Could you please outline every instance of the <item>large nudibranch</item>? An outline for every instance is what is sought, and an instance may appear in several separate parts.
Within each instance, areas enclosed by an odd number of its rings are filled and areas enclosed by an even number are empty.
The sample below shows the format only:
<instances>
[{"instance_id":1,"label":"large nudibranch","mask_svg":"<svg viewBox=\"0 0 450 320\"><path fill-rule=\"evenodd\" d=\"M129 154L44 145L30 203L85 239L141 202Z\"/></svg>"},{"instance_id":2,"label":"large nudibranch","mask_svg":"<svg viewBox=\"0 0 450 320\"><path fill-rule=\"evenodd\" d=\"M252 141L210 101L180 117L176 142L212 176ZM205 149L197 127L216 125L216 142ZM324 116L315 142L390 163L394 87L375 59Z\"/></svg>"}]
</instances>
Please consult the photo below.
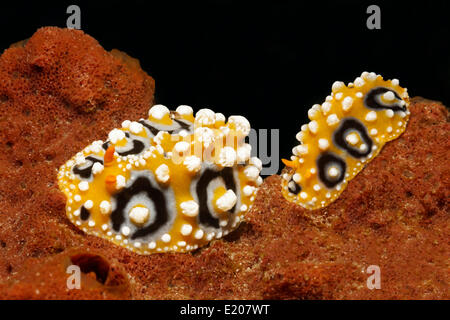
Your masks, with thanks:
<instances>
[{"instance_id":1,"label":"large nudibranch","mask_svg":"<svg viewBox=\"0 0 450 320\"><path fill-rule=\"evenodd\" d=\"M382 76L374 73L364 72L347 86L342 82L336 81L332 87L332 92L321 105L316 104L308 111L309 123L302 126L296 137L300 144L293 148L293 155L290 160L282 159L288 169L282 176L282 193L286 199L308 209L318 209L326 206L336 200L346 187L349 181L357 175L381 150L386 143L399 137L405 130L410 114L408 109L409 99L406 88L401 88L397 79L385 81Z\"/></svg>"},{"instance_id":2,"label":"large nudibranch","mask_svg":"<svg viewBox=\"0 0 450 320\"><path fill-rule=\"evenodd\" d=\"M250 130L250 123L243 116L230 116L227 123L223 114L207 109L198 110L194 119L192 108L184 105L177 108L174 113L162 105L155 105L149 111L149 118L136 121L124 121L121 128L110 131L107 142L96 141L77 154L60 168L58 175L59 187L67 196L66 212L68 217L74 224L87 233L101 237L141 254L171 251L181 252L194 250L216 238L221 238L236 228L252 205L258 186L263 182L260 176L261 162L257 157L251 157L251 146L244 141Z\"/></svg>"}]
</instances>

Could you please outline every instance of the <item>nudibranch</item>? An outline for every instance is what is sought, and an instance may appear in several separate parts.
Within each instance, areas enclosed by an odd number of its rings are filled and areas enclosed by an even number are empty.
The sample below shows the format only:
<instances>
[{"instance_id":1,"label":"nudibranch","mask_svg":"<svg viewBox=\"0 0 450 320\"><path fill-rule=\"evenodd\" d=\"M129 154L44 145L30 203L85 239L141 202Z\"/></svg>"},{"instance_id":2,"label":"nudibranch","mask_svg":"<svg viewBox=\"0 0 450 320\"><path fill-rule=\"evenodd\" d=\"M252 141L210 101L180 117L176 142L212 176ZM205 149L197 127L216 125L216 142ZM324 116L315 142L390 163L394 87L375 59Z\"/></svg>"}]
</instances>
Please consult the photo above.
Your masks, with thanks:
<instances>
[{"instance_id":1,"label":"nudibranch","mask_svg":"<svg viewBox=\"0 0 450 320\"><path fill-rule=\"evenodd\" d=\"M173 111L162 105L155 105L150 109L148 118L137 121L124 120L120 129L112 129L106 141L95 141L61 166L58 175L59 186L67 198L66 213L71 222L87 233L104 238L140 254L171 251L182 252L194 250L215 239L221 238L236 229L253 203L258 186L263 182L260 174L262 163L257 157L251 157L251 146L244 141L250 130L250 125L246 118L241 116L230 116L227 122L224 115L208 109L200 109L194 117L192 108L183 104Z\"/></svg>"},{"instance_id":2,"label":"nudibranch","mask_svg":"<svg viewBox=\"0 0 450 320\"><path fill-rule=\"evenodd\" d=\"M296 137L300 144L293 148L293 154L290 160L281 160L288 167L282 175L282 193L286 199L308 209L318 209L326 206L336 200L346 187L349 181L355 177L381 150L386 143L399 137L405 130L410 114L408 109L409 101L407 89L400 87L398 79L388 80L383 80L382 76L374 73L363 72L360 76L346 86L343 82L337 81L332 85L332 92L321 105L315 104L308 112L309 123L302 126Z\"/></svg>"}]
</instances>

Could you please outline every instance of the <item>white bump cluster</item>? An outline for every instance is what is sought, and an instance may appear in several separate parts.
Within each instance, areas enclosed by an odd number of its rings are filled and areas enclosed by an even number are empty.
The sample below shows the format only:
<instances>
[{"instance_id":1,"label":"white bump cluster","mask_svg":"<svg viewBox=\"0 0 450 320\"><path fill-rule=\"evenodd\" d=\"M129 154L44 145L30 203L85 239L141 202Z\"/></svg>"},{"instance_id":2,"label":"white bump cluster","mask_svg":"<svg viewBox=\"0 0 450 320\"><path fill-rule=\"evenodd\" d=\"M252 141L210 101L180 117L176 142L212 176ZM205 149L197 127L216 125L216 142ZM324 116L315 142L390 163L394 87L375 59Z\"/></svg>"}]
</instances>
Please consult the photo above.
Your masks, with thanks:
<instances>
[{"instance_id":1,"label":"white bump cluster","mask_svg":"<svg viewBox=\"0 0 450 320\"><path fill-rule=\"evenodd\" d=\"M237 131L241 131L244 135L248 135L250 131L250 124L246 118L242 116L230 116L228 119L228 123L233 124L234 124L235 127Z\"/></svg>"},{"instance_id":2,"label":"white bump cluster","mask_svg":"<svg viewBox=\"0 0 450 320\"><path fill-rule=\"evenodd\" d=\"M229 147L226 147L222 148L219 154L219 158L218 163L223 166L226 167L231 167L235 164L236 160L237 157L236 152L233 148Z\"/></svg>"},{"instance_id":3,"label":"white bump cluster","mask_svg":"<svg viewBox=\"0 0 450 320\"><path fill-rule=\"evenodd\" d=\"M349 111L353 104L353 98L349 97L345 97L343 101L342 102L342 109L345 111Z\"/></svg>"},{"instance_id":4,"label":"white bump cluster","mask_svg":"<svg viewBox=\"0 0 450 320\"><path fill-rule=\"evenodd\" d=\"M85 157L84 157L83 153L79 152L81 153L77 153L75 157L75 161L76 165L83 165L86 161Z\"/></svg>"},{"instance_id":5,"label":"white bump cluster","mask_svg":"<svg viewBox=\"0 0 450 320\"><path fill-rule=\"evenodd\" d=\"M214 142L215 138L215 136L214 131L207 127L199 127L195 129L195 134L197 137L198 141L202 142L205 147L207 148Z\"/></svg>"},{"instance_id":6,"label":"white bump cluster","mask_svg":"<svg viewBox=\"0 0 450 320\"><path fill-rule=\"evenodd\" d=\"M196 114L195 121L199 124L205 126L213 125L215 122L215 114L212 110L208 109L200 109Z\"/></svg>"}]
</instances>

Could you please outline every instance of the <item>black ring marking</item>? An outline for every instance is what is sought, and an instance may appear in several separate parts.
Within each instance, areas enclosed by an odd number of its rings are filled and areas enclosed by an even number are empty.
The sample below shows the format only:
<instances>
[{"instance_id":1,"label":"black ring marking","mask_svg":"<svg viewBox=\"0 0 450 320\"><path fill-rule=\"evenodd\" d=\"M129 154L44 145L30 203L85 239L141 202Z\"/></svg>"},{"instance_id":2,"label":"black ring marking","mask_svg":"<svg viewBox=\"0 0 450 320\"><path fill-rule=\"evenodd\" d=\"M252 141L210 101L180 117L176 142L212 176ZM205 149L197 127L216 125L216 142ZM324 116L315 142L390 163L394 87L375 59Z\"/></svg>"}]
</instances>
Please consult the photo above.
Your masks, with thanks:
<instances>
[{"instance_id":1,"label":"black ring marking","mask_svg":"<svg viewBox=\"0 0 450 320\"><path fill-rule=\"evenodd\" d=\"M399 95L393 90L383 87L378 87L369 91L366 95L364 99L364 104L367 108L376 110L389 109L395 112L400 111L406 111L406 105L401 106L399 102L397 102L391 105L385 105L379 102L379 96L385 93L390 91L394 94L396 99L403 101Z\"/></svg>"},{"instance_id":2,"label":"black ring marking","mask_svg":"<svg viewBox=\"0 0 450 320\"><path fill-rule=\"evenodd\" d=\"M83 205L80 210L80 217L83 221L87 220L90 216L90 213Z\"/></svg>"},{"instance_id":3,"label":"black ring marking","mask_svg":"<svg viewBox=\"0 0 450 320\"><path fill-rule=\"evenodd\" d=\"M333 153L329 152L324 152L319 156L317 160L318 174L319 178L324 185L328 188L333 188L344 180L346 169L346 165L345 161L338 156ZM328 168L332 165L338 166L340 174L336 178L332 179L327 175Z\"/></svg>"},{"instance_id":4,"label":"black ring marking","mask_svg":"<svg viewBox=\"0 0 450 320\"><path fill-rule=\"evenodd\" d=\"M341 122L339 127L333 135L333 139L335 144L340 148L355 158L363 158L367 156L371 153L373 144L372 140L368 134L365 126L358 120L354 118L344 118ZM362 151L358 148L352 147L345 139L345 137L348 132L353 130L357 132L367 147L367 151Z\"/></svg>"},{"instance_id":5,"label":"black ring marking","mask_svg":"<svg viewBox=\"0 0 450 320\"><path fill-rule=\"evenodd\" d=\"M201 176L196 186L196 193L198 197L199 203L199 220L200 224L207 225L215 228L219 228L219 219L213 216L208 207L207 203L208 199L207 188L210 182L216 178L220 177L224 180L226 188L231 190L236 193L236 185L233 174L233 168L227 167L220 171L217 171L209 169L206 169ZM236 208L236 204L229 212L234 212Z\"/></svg>"},{"instance_id":6,"label":"black ring marking","mask_svg":"<svg viewBox=\"0 0 450 320\"><path fill-rule=\"evenodd\" d=\"M154 222L147 226L139 229L131 235L131 239L134 239L146 236L161 228L168 220L168 211L165 197L162 191L154 187L153 186L148 178L144 177L138 177L131 186L125 188L113 197L117 200L117 205L115 209L111 214L112 227L117 232L119 231L125 220L124 213L125 215L124 209L133 196L141 193L146 193L147 197L153 201L156 211L156 216Z\"/></svg>"},{"instance_id":7,"label":"black ring marking","mask_svg":"<svg viewBox=\"0 0 450 320\"><path fill-rule=\"evenodd\" d=\"M175 134L183 130L190 131L191 131L191 125L181 120L177 119L173 119L178 125L178 127L177 127L173 125L174 129L170 130L163 130L166 131L170 134ZM155 136L162 130L156 128L151 125L145 120L140 120L139 123L140 123L148 129L149 129L151 133Z\"/></svg>"},{"instance_id":8,"label":"black ring marking","mask_svg":"<svg viewBox=\"0 0 450 320\"><path fill-rule=\"evenodd\" d=\"M95 162L98 162L102 164L103 166L103 160L101 160L91 156L89 156L84 159L92 162L91 163L91 164L85 168L84 169L80 169L78 165L74 166L73 168L73 172L74 174L78 174L81 177L86 179L91 177L92 172L92 168Z\"/></svg>"},{"instance_id":9,"label":"black ring marking","mask_svg":"<svg viewBox=\"0 0 450 320\"><path fill-rule=\"evenodd\" d=\"M127 151L117 153L121 156L125 156L133 154L138 154L142 152L142 151L145 147L144 143L138 140L132 140L133 146L133 148Z\"/></svg>"},{"instance_id":10,"label":"black ring marking","mask_svg":"<svg viewBox=\"0 0 450 320\"><path fill-rule=\"evenodd\" d=\"M131 140L133 144L133 148L129 149L131 150L121 152L117 151L117 153L121 156L125 156L134 154L138 154L142 152L144 150L145 146L143 142L142 141L133 139L134 140ZM110 142L108 141L102 145L102 146L104 150L107 150L109 146ZM125 133L127 137L128 138L129 138L129 134L127 133Z\"/></svg>"}]
</instances>

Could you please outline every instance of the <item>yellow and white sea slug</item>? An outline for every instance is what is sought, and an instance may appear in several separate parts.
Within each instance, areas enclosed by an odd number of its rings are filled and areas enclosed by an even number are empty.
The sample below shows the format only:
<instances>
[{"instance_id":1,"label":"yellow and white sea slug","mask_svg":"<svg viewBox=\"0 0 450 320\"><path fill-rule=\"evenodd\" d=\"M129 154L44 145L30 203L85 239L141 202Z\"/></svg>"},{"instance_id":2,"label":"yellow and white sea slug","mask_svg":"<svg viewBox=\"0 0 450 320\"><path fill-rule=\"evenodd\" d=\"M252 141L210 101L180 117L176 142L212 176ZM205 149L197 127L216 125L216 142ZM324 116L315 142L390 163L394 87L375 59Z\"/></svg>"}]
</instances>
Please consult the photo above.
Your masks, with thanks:
<instances>
[{"instance_id":1,"label":"yellow and white sea slug","mask_svg":"<svg viewBox=\"0 0 450 320\"><path fill-rule=\"evenodd\" d=\"M404 132L410 115L408 108L409 100L407 89L400 87L397 79L385 81L382 76L374 73L363 72L361 76L347 86L342 82L335 82L332 87L332 92L321 105L316 104L308 111L309 123L302 126L296 137L300 144L293 148L293 155L290 160L283 159L284 164L290 168L282 177L282 193L287 200L294 202L308 209L318 209L326 206L336 200L346 187L349 181L357 175L367 163L373 159L387 142L397 138Z\"/></svg>"},{"instance_id":2,"label":"yellow and white sea slug","mask_svg":"<svg viewBox=\"0 0 450 320\"><path fill-rule=\"evenodd\" d=\"M261 160L251 156L251 146L244 141L249 132L251 124L242 116L230 116L227 123L223 114L207 109L200 109L194 118L192 107L181 105L173 112L162 105L155 105L149 111L149 118L136 121L123 121L122 128L111 130L107 142L95 141L60 167L58 175L59 187L67 197L66 210L67 216L74 224L87 233L101 237L141 254L170 251L183 252L197 249L215 238L221 238L236 228L252 205L258 186L263 182L260 176Z\"/></svg>"}]
</instances>

